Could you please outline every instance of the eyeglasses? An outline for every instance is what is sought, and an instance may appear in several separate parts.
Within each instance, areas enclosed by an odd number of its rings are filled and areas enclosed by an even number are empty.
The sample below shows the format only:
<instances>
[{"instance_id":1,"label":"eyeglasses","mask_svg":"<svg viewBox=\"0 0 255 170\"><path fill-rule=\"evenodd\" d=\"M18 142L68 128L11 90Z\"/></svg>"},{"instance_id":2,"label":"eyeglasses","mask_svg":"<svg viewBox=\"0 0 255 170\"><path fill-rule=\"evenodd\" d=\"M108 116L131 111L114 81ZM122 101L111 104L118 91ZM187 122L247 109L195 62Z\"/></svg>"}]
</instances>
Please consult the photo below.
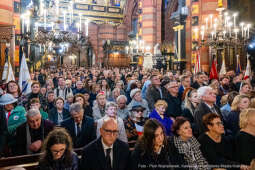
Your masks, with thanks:
<instances>
[{"instance_id":1,"label":"eyeglasses","mask_svg":"<svg viewBox=\"0 0 255 170\"><path fill-rule=\"evenodd\" d=\"M211 125L215 125L214 124L218 126L223 125L223 122L218 122L214 123L211 123Z\"/></svg>"},{"instance_id":2,"label":"eyeglasses","mask_svg":"<svg viewBox=\"0 0 255 170\"><path fill-rule=\"evenodd\" d=\"M167 86L167 88L179 88L179 86Z\"/></svg>"},{"instance_id":3,"label":"eyeglasses","mask_svg":"<svg viewBox=\"0 0 255 170\"><path fill-rule=\"evenodd\" d=\"M65 151L66 148L63 148L59 150L51 150L52 153L55 154L61 153Z\"/></svg>"},{"instance_id":4,"label":"eyeglasses","mask_svg":"<svg viewBox=\"0 0 255 170\"><path fill-rule=\"evenodd\" d=\"M119 131L117 130L110 130L103 128L103 129L106 133L108 135L117 135Z\"/></svg>"},{"instance_id":5,"label":"eyeglasses","mask_svg":"<svg viewBox=\"0 0 255 170\"><path fill-rule=\"evenodd\" d=\"M136 112L143 112L143 110L133 110Z\"/></svg>"}]
</instances>

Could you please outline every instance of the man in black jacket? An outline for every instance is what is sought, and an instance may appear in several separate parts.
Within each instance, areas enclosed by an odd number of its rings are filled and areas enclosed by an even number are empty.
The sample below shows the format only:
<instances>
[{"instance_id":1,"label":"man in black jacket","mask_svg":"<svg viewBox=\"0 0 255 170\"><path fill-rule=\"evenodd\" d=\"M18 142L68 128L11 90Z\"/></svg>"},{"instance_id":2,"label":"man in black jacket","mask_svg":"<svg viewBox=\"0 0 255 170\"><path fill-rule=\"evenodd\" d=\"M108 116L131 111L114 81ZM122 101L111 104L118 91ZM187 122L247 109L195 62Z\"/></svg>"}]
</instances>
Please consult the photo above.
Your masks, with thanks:
<instances>
[{"instance_id":1,"label":"man in black jacket","mask_svg":"<svg viewBox=\"0 0 255 170\"><path fill-rule=\"evenodd\" d=\"M216 106L215 101L216 103L216 96L212 88L208 86L202 86L204 87L200 87L197 92L198 94L198 96L201 100L200 104L198 106L195 111L194 116L195 123L197 124L199 132L199 134L201 134L205 132L205 128L203 124L203 116L207 114L208 113L215 113L220 116L221 116L222 119L222 115L220 109Z\"/></svg>"},{"instance_id":2,"label":"man in black jacket","mask_svg":"<svg viewBox=\"0 0 255 170\"><path fill-rule=\"evenodd\" d=\"M102 126L100 130L101 136L101 137L91 143L84 148L82 156L81 165L80 169L87 170L124 170L128 169L129 153L129 149L128 144L125 143L117 139L118 133L118 128L117 121L111 118L105 118Z\"/></svg>"}]
</instances>

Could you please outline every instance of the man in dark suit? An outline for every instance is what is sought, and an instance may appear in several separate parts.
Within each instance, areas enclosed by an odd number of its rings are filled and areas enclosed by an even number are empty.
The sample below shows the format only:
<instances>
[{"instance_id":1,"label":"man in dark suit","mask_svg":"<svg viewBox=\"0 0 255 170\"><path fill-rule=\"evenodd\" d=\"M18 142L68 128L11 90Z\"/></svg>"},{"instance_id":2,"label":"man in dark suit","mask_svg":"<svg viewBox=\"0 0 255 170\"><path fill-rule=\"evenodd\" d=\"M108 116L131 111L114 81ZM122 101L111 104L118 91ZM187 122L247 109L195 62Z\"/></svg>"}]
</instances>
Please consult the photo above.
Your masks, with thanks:
<instances>
[{"instance_id":1,"label":"man in dark suit","mask_svg":"<svg viewBox=\"0 0 255 170\"><path fill-rule=\"evenodd\" d=\"M83 147L92 141L96 138L96 133L93 119L85 115L84 114L84 110L81 104L79 103L75 103L70 106L70 110L71 118L70 118L66 120L61 123L61 126L67 129L69 133L72 138L74 146L74 148L78 148Z\"/></svg>"},{"instance_id":2,"label":"man in dark suit","mask_svg":"<svg viewBox=\"0 0 255 170\"><path fill-rule=\"evenodd\" d=\"M85 170L123 170L128 169L129 153L129 149L128 144L125 143L118 139L117 140L118 132L118 127L117 122L116 120L109 117L108 117L104 119L102 127L100 129L101 137L91 143L84 148L82 156L81 165L80 169Z\"/></svg>"},{"instance_id":3,"label":"man in dark suit","mask_svg":"<svg viewBox=\"0 0 255 170\"><path fill-rule=\"evenodd\" d=\"M51 121L43 119L38 109L30 109L27 113L26 118L27 116L27 121L16 128L16 143L15 147L13 151L15 155L22 155L36 153L40 152L43 142L43 141L51 130L53 130L54 126L54 125Z\"/></svg>"},{"instance_id":4,"label":"man in dark suit","mask_svg":"<svg viewBox=\"0 0 255 170\"><path fill-rule=\"evenodd\" d=\"M220 109L216 106L215 101L216 103L216 97L215 93L211 87L207 86L202 86L204 87L200 87L197 92L198 94L198 96L201 100L200 104L198 106L195 111L194 116L195 123L197 124L199 132L199 134L203 134L201 133L205 132L205 128L203 124L203 116L207 114L208 113L215 113L221 116L222 119L222 115Z\"/></svg>"}]
</instances>

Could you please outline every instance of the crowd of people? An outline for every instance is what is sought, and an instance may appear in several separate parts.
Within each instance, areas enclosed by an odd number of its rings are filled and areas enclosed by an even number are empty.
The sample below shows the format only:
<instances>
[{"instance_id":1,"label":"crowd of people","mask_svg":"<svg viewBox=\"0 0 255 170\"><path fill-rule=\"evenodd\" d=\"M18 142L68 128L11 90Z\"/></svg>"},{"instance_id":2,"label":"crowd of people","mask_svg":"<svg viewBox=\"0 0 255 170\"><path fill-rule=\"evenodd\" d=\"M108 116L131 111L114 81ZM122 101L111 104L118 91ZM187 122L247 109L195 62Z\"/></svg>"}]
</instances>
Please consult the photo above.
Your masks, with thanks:
<instances>
[{"instance_id":1,"label":"crowd of people","mask_svg":"<svg viewBox=\"0 0 255 170\"><path fill-rule=\"evenodd\" d=\"M105 69L96 67L88 69L81 67L66 67L56 69L42 69L38 72L31 73L31 93L24 94L16 81L10 81L5 84L1 82L0 91L0 157L14 156L38 153L42 153L39 162L39 169L44 170L75 170L79 169L90 170L121 170L152 169L156 170L165 169L176 169L205 170L221 168L228 169L255 170L255 78L251 77L244 80L244 74L230 71L216 79L209 80L208 74L204 72L193 74L189 71L177 72L128 68L121 68ZM74 150L82 147L83 151L80 160Z\"/></svg>"}]
</instances>

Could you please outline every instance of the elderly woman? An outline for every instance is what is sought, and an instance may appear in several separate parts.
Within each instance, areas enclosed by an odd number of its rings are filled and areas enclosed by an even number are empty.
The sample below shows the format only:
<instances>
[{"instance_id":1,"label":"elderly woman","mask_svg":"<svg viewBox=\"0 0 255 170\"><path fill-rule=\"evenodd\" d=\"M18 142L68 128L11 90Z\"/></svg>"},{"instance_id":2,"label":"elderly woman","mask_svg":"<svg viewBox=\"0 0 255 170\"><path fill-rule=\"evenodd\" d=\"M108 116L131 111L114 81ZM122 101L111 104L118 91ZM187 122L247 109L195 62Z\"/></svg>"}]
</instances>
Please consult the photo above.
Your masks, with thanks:
<instances>
[{"instance_id":1,"label":"elderly woman","mask_svg":"<svg viewBox=\"0 0 255 170\"><path fill-rule=\"evenodd\" d=\"M159 164L160 165L162 165L171 166L171 162L170 160L172 156L169 152L168 142L167 137L166 137L164 132L164 128L160 122L155 119L151 119L147 120L144 126L144 132L141 137L139 139L135 148L131 155L131 160L132 170L146 169L146 170L150 169L154 170L167 169L165 168L160 168Z\"/></svg>"},{"instance_id":2,"label":"elderly woman","mask_svg":"<svg viewBox=\"0 0 255 170\"><path fill-rule=\"evenodd\" d=\"M131 110L130 111L129 115L124 119L124 123L128 140L129 141L137 140L139 135L141 135L143 131L143 127L145 123L145 120L143 116L143 111L146 109L143 106L138 103L137 103L133 105Z\"/></svg>"},{"instance_id":3,"label":"elderly woman","mask_svg":"<svg viewBox=\"0 0 255 170\"><path fill-rule=\"evenodd\" d=\"M172 119L168 117L167 117L165 112L168 105L167 104L164 100L158 100L155 104L155 109L150 113L149 118L154 118L156 119L163 125L166 135L169 136L172 134L171 131L171 127L173 123Z\"/></svg>"},{"instance_id":4,"label":"elderly woman","mask_svg":"<svg viewBox=\"0 0 255 170\"><path fill-rule=\"evenodd\" d=\"M145 107L144 113L143 113L144 115L142 116L147 117L149 116L150 109L149 111L148 102L144 99L142 99L141 93L141 89L136 88L132 90L131 89L130 96L132 100L128 105L128 107L130 110L135 102L139 103Z\"/></svg>"},{"instance_id":5,"label":"elderly woman","mask_svg":"<svg viewBox=\"0 0 255 170\"><path fill-rule=\"evenodd\" d=\"M249 107L250 101L249 97L245 95L239 95L235 97L231 105L231 111L227 117L226 122L226 127L227 133L233 136L235 136L240 129L239 124L239 116L241 111Z\"/></svg>"},{"instance_id":6,"label":"elderly woman","mask_svg":"<svg viewBox=\"0 0 255 170\"><path fill-rule=\"evenodd\" d=\"M174 136L170 138L170 154L175 165L178 165L184 169L195 170L209 170L207 161L206 160L203 156L199 148L200 146L199 142L196 139L193 135L190 123L187 118L181 117L177 117L172 127Z\"/></svg>"},{"instance_id":7,"label":"elderly woman","mask_svg":"<svg viewBox=\"0 0 255 170\"><path fill-rule=\"evenodd\" d=\"M44 142L43 147L43 154L39 162L39 166L40 170L53 170L51 169L58 170L78 170L78 159L77 155L73 152L72 144L72 140L70 136L64 128L57 128L50 132Z\"/></svg>"},{"instance_id":8,"label":"elderly woman","mask_svg":"<svg viewBox=\"0 0 255 170\"><path fill-rule=\"evenodd\" d=\"M236 166L240 166L241 165L237 162L233 161L234 160L233 143L226 138L223 134L225 133L223 123L220 116L214 113L207 113L203 118L203 122L206 128L206 132L199 136L198 140L201 144L200 148L204 156L210 165L211 168L226 168L226 166L230 166L231 167ZM217 166L218 167L213 167L213 165Z\"/></svg>"},{"instance_id":9,"label":"elderly woman","mask_svg":"<svg viewBox=\"0 0 255 170\"><path fill-rule=\"evenodd\" d=\"M239 124L241 129L239 133L237 134L235 142L235 151L236 159L239 163L247 165L250 165L251 161L255 158L255 115L255 109L253 108L249 108L244 110L240 113L240 122Z\"/></svg>"},{"instance_id":10,"label":"elderly woman","mask_svg":"<svg viewBox=\"0 0 255 170\"><path fill-rule=\"evenodd\" d=\"M116 103L112 102L108 102L105 107L105 111L106 115L100 119L98 120L97 125L97 137L100 137L101 133L100 132L100 128L102 127L103 121L105 118L109 117L114 119L117 120L119 132L118 133L118 138L124 142L128 142L126 133L123 121L120 117L117 116L117 109L118 105Z\"/></svg>"}]
</instances>

